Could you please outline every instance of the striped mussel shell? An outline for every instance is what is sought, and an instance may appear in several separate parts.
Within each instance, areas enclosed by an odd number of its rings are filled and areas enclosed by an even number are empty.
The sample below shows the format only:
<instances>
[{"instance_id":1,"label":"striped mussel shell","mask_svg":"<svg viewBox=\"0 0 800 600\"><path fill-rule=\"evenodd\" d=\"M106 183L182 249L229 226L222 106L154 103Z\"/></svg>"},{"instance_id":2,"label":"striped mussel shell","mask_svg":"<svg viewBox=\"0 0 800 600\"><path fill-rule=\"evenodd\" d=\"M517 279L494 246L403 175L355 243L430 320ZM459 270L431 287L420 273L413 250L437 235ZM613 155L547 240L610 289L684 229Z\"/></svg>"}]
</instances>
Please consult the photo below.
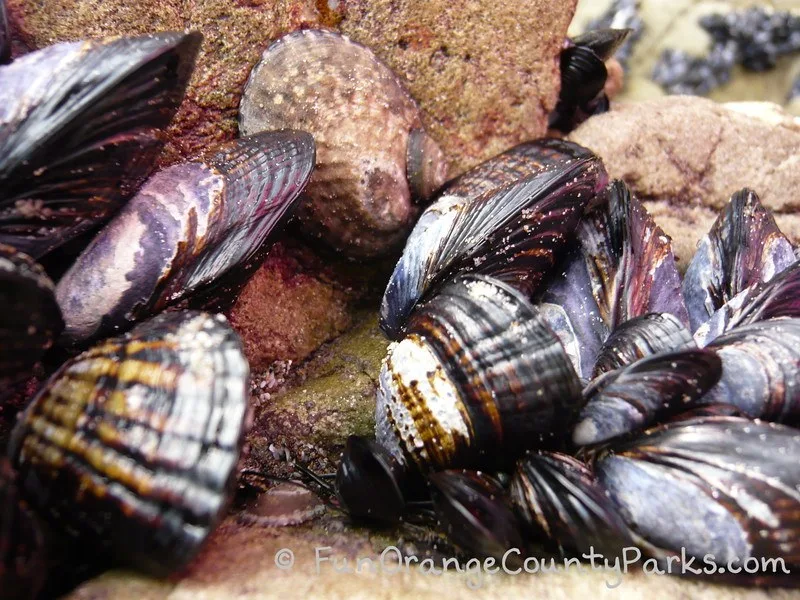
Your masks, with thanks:
<instances>
[{"instance_id":1,"label":"striped mussel shell","mask_svg":"<svg viewBox=\"0 0 800 600\"><path fill-rule=\"evenodd\" d=\"M545 316L566 347L575 348L575 367L581 377L588 379L592 373L599 353L608 336L628 320L650 313L669 313L687 327L688 319L680 292L680 276L676 266L670 239L655 222L624 182L617 180L609 187L608 202L591 211L577 228L576 241L564 259L553 270L534 298Z\"/></svg>"},{"instance_id":2,"label":"striped mussel shell","mask_svg":"<svg viewBox=\"0 0 800 600\"><path fill-rule=\"evenodd\" d=\"M714 340L706 349L716 353L721 361L722 373L720 380L702 400L706 403L722 403L732 405L751 417L798 426L800 422L800 318L776 318L739 326Z\"/></svg>"},{"instance_id":3,"label":"striped mussel shell","mask_svg":"<svg viewBox=\"0 0 800 600\"><path fill-rule=\"evenodd\" d=\"M17 488L13 469L3 456L0 460L0 593L5 600L32 600L37 597L47 576L46 544L43 532L37 517L21 497Z\"/></svg>"},{"instance_id":4,"label":"striped mussel shell","mask_svg":"<svg viewBox=\"0 0 800 600\"><path fill-rule=\"evenodd\" d=\"M681 348L694 346L692 335L683 323L671 313L647 313L624 322L615 329L602 345L593 369L592 378L623 367L648 356Z\"/></svg>"},{"instance_id":5,"label":"striped mussel shell","mask_svg":"<svg viewBox=\"0 0 800 600\"><path fill-rule=\"evenodd\" d=\"M511 286L490 277L472 274L458 277L418 310L409 323L405 337L390 346L380 374L376 414L377 441L404 464L414 464L424 471L454 468L482 468L511 464L527 448L541 446L562 439L572 423L581 401L579 381L561 344L526 298Z\"/></svg>"},{"instance_id":6,"label":"striped mussel shell","mask_svg":"<svg viewBox=\"0 0 800 600\"><path fill-rule=\"evenodd\" d=\"M270 233L290 215L314 166L314 141L307 132L287 131L264 133L223 144L211 155L167 168L154 175L87 247L57 285L57 295L66 323L63 342L77 344L129 328L136 322L172 306L204 308L215 299L215 289L221 289L224 296L236 296L222 284L235 280L241 285L248 270L248 262L255 259Z\"/></svg>"},{"instance_id":7,"label":"striped mussel shell","mask_svg":"<svg viewBox=\"0 0 800 600\"><path fill-rule=\"evenodd\" d=\"M654 546L677 556L693 557L699 561L709 560L724 568L732 562L742 566L750 558L780 558L791 573L800 563L800 435L796 429L780 425L734 417L704 417L660 426L630 441L615 446L596 460L595 467L599 479L629 525ZM780 566L764 576L782 574Z\"/></svg>"},{"instance_id":8,"label":"striped mussel shell","mask_svg":"<svg viewBox=\"0 0 800 600\"><path fill-rule=\"evenodd\" d=\"M161 577L186 566L225 513L231 494L246 427L249 369L239 338L222 316L191 311L167 312L141 324L122 337L105 341L65 363L31 401L11 435L10 455L17 471L20 490L31 505L56 529L101 556Z\"/></svg>"},{"instance_id":9,"label":"striped mussel shell","mask_svg":"<svg viewBox=\"0 0 800 600\"><path fill-rule=\"evenodd\" d=\"M593 380L584 391L585 402L572 435L573 443L578 446L597 444L621 436L639 431L662 419L693 407L720 380L722 365L719 356L711 350L690 348L651 355L614 371L610 371Z\"/></svg>"},{"instance_id":10,"label":"striped mussel shell","mask_svg":"<svg viewBox=\"0 0 800 600\"><path fill-rule=\"evenodd\" d=\"M200 33L167 32L138 37L62 43L22 56L9 65L0 67L0 240L36 258L109 219L138 188L152 169L166 139L160 131L169 124L183 97L201 40Z\"/></svg>"},{"instance_id":11,"label":"striped mussel shell","mask_svg":"<svg viewBox=\"0 0 800 600\"><path fill-rule=\"evenodd\" d=\"M771 212L764 207L754 191L746 188L734 193L726 208L720 213L708 234L702 239L684 277L682 289L690 319L692 331L696 330L712 316L715 312L741 292L752 285L768 281L795 262L792 244L780 231Z\"/></svg>"},{"instance_id":12,"label":"striped mussel shell","mask_svg":"<svg viewBox=\"0 0 800 600\"><path fill-rule=\"evenodd\" d=\"M380 315L381 328L392 340L399 337L411 313L420 301L434 293L437 287L463 271L494 276L529 294L534 290L565 248L587 207L598 201L597 196L607 183L607 175L601 160L590 151L576 144L561 140L547 139L522 144L476 167L447 185L441 195L422 215L407 241L403 254L392 274L383 298Z\"/></svg>"},{"instance_id":13,"label":"striped mussel shell","mask_svg":"<svg viewBox=\"0 0 800 600\"><path fill-rule=\"evenodd\" d=\"M245 134L288 128L303 130L313 135L318 147L317 164L298 213L304 233L353 258L375 257L396 249L407 236L420 211L421 206L446 179L447 163L441 149L423 127L421 111L399 77L380 60L372 50L336 32L309 29L286 34L269 46L251 72L242 96L239 118L240 130Z\"/></svg>"},{"instance_id":14,"label":"striped mussel shell","mask_svg":"<svg viewBox=\"0 0 800 600\"><path fill-rule=\"evenodd\" d=\"M587 465L575 457L555 452L540 451L529 453L518 462L511 480L510 495L513 505L523 520L528 538L547 548L555 549L563 554L583 554L593 550L607 557L618 556L625 547L633 545L630 531L594 474Z\"/></svg>"},{"instance_id":15,"label":"striped mussel shell","mask_svg":"<svg viewBox=\"0 0 800 600\"><path fill-rule=\"evenodd\" d=\"M521 534L520 522L511 507L506 491L498 481L490 475L479 471L446 470L430 474L428 479L431 491L431 496L437 519L451 541L469 556L494 557L498 559L504 557L512 564L520 563L527 552L525 542Z\"/></svg>"},{"instance_id":16,"label":"striped mussel shell","mask_svg":"<svg viewBox=\"0 0 800 600\"><path fill-rule=\"evenodd\" d=\"M14 384L28 375L32 367L53 344L65 326L55 298L54 285L41 266L28 256L7 245L0 244L0 399L12 390Z\"/></svg>"}]
</instances>

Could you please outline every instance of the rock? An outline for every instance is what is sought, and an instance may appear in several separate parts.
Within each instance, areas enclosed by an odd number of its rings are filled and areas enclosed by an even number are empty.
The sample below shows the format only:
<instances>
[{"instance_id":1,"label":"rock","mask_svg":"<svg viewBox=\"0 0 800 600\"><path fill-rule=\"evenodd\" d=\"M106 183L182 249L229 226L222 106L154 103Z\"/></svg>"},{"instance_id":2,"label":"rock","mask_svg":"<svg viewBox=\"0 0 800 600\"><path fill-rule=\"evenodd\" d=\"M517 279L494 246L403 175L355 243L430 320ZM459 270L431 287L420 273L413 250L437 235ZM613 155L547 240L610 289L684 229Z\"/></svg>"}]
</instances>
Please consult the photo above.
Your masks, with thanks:
<instances>
[{"instance_id":1,"label":"rock","mask_svg":"<svg viewBox=\"0 0 800 600\"><path fill-rule=\"evenodd\" d=\"M647 575L634 567L624 574L583 565L580 569L574 565L540 574L491 574L481 569L456 571L452 563L443 574L441 558L432 555L437 571L432 572L412 566L402 567L393 562L394 550L388 550L382 563L380 556L393 542L362 530L339 530L334 522L322 520L313 526L274 528L240 526L229 520L212 537L209 544L183 576L163 583L123 571L112 571L84 584L67 597L71 600L166 600L244 600L266 598L382 598L388 600L412 597L421 599L462 598L468 599L587 598L630 600L641 598L693 598L703 600L788 600L797 598L796 591L775 589L763 590L714 584L702 579ZM397 544L420 561L427 556L408 544ZM284 557L284 568L277 568L276 561L279 556ZM357 559L371 559L372 565L363 560L356 573ZM287 550L291 551L291 567L289 561Z\"/></svg>"},{"instance_id":2,"label":"rock","mask_svg":"<svg viewBox=\"0 0 800 600\"><path fill-rule=\"evenodd\" d=\"M297 459L320 472L335 470L336 463L348 435L354 434L372 437L374 433L375 396L380 365L389 343L378 329L375 311L358 313L354 328L317 352L309 361L293 372L285 383L285 391L269 393L269 398L262 398L257 384L254 396L256 411L254 424L248 439L250 446L249 467L272 474L296 474L287 462L291 458Z\"/></svg>"},{"instance_id":3,"label":"rock","mask_svg":"<svg viewBox=\"0 0 800 600\"><path fill-rule=\"evenodd\" d=\"M156 30L195 29L206 36L186 98L169 133L171 139L161 164L168 164L235 136L239 101L248 73L270 41L287 32L303 27L336 27L372 48L403 78L426 114L425 121L458 170L462 170L522 140L545 134L548 112L555 106L559 82L557 57L577 0L537 0L521 3L512 0L454 3L443 0L420 2L412 0L357 0L323 2L312 0L233 1L227 0L144 0L134 3L121 0L8 0L15 38L33 50L59 41L114 35L134 35Z\"/></svg>"},{"instance_id":4,"label":"rock","mask_svg":"<svg viewBox=\"0 0 800 600\"><path fill-rule=\"evenodd\" d=\"M626 76L626 86L619 98L622 101L645 100L664 96L665 92L651 80L654 65L666 48L684 51L693 56L706 56L711 46L711 38L700 26L698 20L703 16L748 8L756 4L767 4L776 11L798 10L797 0L773 0L768 3L755 3L751 0L674 0L668 3L661 0L639 0L639 13L644 22L645 28L641 39L635 44ZM793 78L800 69L800 55L781 57L775 69L764 73L747 72L739 66L735 68L730 82L710 93L709 97L720 102L747 100L768 101L786 105ZM570 31L571 35L583 31L588 23L603 13L613 0L580 0ZM796 103L789 108L795 114L800 114L800 103Z\"/></svg>"},{"instance_id":5,"label":"rock","mask_svg":"<svg viewBox=\"0 0 800 600\"><path fill-rule=\"evenodd\" d=\"M797 196L800 185L800 118L792 117L773 104L761 103L719 104L706 99L691 97L671 97L646 102L617 105L611 112L591 118L570 135L570 139L592 149L602 157L611 176L624 179L654 215L657 221L673 239L679 264L685 267L694 251L696 243L705 233L733 192L745 187L754 189L767 207L773 210L779 225L792 240L800 240L800 218L794 214L800 206Z\"/></svg>"}]
</instances>

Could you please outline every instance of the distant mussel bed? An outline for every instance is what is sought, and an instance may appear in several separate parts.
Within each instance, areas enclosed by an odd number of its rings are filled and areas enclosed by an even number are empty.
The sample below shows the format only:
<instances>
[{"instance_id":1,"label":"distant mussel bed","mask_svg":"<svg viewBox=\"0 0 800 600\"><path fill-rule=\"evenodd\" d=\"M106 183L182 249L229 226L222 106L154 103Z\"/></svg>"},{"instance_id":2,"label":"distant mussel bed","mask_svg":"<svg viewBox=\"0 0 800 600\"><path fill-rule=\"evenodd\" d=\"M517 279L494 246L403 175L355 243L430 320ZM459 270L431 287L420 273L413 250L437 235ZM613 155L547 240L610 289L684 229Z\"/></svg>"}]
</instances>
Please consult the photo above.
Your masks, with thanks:
<instances>
[{"instance_id":1,"label":"distant mussel bed","mask_svg":"<svg viewBox=\"0 0 800 600\"><path fill-rule=\"evenodd\" d=\"M272 475L242 469L254 408L250 394L250 368L241 338L224 315L291 219L308 242L356 262L400 255L380 304L380 328L391 342L376 381L375 438L348 437L335 474L325 478L297 460L293 488L322 498L301 516L241 517L268 526L291 526L333 510L355 523L388 531L412 523L446 538L457 559L585 555L596 550L610 560L633 546L658 565L710 557L715 565L745 567L720 580L741 585L796 586L800 555L800 255L753 189L740 189L720 213L682 276L668 237L624 181L612 178L596 153L561 136L608 108L606 64L630 31L604 28L566 41L560 57L562 91L550 121L552 137L523 142L449 179L447 157L423 123L423 113L399 77L368 48L332 31L307 30L288 33L266 48L244 87L239 114L240 136L171 166L156 168L166 129L181 103L202 42L201 34L167 32L138 37L59 43L0 65L0 408L19 411L0 463L0 596L31 599L61 593L107 567L124 566L159 578L186 570L252 478L269 481ZM8 60L1 31L0 62ZM42 385L29 389L34 370Z\"/></svg>"}]
</instances>

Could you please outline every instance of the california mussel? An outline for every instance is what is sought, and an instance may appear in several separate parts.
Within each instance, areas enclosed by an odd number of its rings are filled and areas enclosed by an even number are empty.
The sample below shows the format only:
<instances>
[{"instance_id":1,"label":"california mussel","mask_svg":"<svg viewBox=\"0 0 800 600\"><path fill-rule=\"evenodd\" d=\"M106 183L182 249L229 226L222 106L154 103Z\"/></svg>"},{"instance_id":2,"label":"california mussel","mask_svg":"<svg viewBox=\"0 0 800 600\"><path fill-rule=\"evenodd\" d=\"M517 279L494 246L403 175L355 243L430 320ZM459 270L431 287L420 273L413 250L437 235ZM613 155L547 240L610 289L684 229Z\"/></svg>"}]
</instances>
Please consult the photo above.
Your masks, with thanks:
<instances>
[{"instance_id":1,"label":"california mussel","mask_svg":"<svg viewBox=\"0 0 800 600\"><path fill-rule=\"evenodd\" d=\"M8 461L0 461L0 587L3 597L35 598L46 582L48 571L56 572L43 594L57 594L88 565L125 565L160 577L185 568L223 517L232 499L250 416L249 366L239 337L221 314L210 314L231 298L264 256L272 233L292 214L315 163L315 143L308 133L290 130L260 133L221 145L193 159L150 175L165 138L163 133L181 101L202 38L198 33L166 33L138 37L60 44L27 55L0 69L0 352L1 403L26 392L17 385L38 365L40 378L52 373L19 414L9 442ZM55 276L62 275L56 286L36 259L41 258Z\"/></svg>"},{"instance_id":2,"label":"california mussel","mask_svg":"<svg viewBox=\"0 0 800 600\"><path fill-rule=\"evenodd\" d=\"M596 550L611 558L633 545L658 564L709 556L718 565L780 558L785 568L771 572L763 565L736 582L791 585L785 574L800 565L796 544L800 530L800 434L797 430L800 381L800 311L796 283L800 269L790 245L752 190L738 192L713 226L681 281L667 237L620 180L609 184L602 163L588 151L570 143L550 140L522 145L486 162L447 186L421 217L388 284L381 313L381 326L392 339L380 376L376 413L376 446L371 461L394 465L340 479L340 496L373 485L391 485L394 506L403 507L403 480L427 477L435 513L453 542L467 554L500 557L512 548L521 559L543 549L574 556ZM407 508L383 515L382 522L413 517ZM374 518L364 499L354 517ZM342 469L352 462L349 445L342 458ZM559 183L531 186L536 179Z\"/></svg>"}]
</instances>

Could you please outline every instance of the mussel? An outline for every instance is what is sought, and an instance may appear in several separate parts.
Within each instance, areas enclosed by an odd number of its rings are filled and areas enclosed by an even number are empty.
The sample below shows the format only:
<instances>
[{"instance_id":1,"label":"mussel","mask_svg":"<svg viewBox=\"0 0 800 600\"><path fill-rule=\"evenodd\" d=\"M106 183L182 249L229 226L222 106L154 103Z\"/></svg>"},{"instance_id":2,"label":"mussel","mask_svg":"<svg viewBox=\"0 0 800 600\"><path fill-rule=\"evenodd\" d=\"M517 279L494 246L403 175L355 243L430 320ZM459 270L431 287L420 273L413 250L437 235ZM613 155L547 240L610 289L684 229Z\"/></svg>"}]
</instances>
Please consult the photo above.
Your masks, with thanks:
<instances>
[{"instance_id":1,"label":"mussel","mask_svg":"<svg viewBox=\"0 0 800 600\"><path fill-rule=\"evenodd\" d=\"M381 308L381 328L392 340L397 338L416 304L435 291L436 287L459 273L472 272L490 275L513 285L527 294L532 292L560 255L587 207L598 202L597 195L607 184L607 175L601 162L594 154L578 145L559 140L544 140L521 145L480 165L447 186L442 194L423 214L411 234L386 289Z\"/></svg>"},{"instance_id":2,"label":"mussel","mask_svg":"<svg viewBox=\"0 0 800 600\"><path fill-rule=\"evenodd\" d=\"M287 34L269 46L253 69L244 90L240 108L240 128L244 135L270 130L292 128L307 131L313 135L318 147L317 164L298 213L303 233L318 238L354 259L384 254L403 241L419 213L421 204L446 180L447 164L437 144L424 130L420 110L398 77L367 48L336 32L317 30L305 30Z\"/></svg>"},{"instance_id":3,"label":"mussel","mask_svg":"<svg viewBox=\"0 0 800 600\"><path fill-rule=\"evenodd\" d=\"M10 33L6 5L6 0L0 0L0 65L8 61L10 57L10 44L11 46Z\"/></svg>"},{"instance_id":4,"label":"mussel","mask_svg":"<svg viewBox=\"0 0 800 600\"><path fill-rule=\"evenodd\" d=\"M561 53L560 60L561 86L557 107L550 116L550 127L566 134L573 130L590 116L608 111L609 99L603 92L608 75L605 61L611 58L632 31L631 29L602 29L590 31L567 41L567 46Z\"/></svg>"},{"instance_id":5,"label":"mussel","mask_svg":"<svg viewBox=\"0 0 800 600\"><path fill-rule=\"evenodd\" d=\"M682 324L688 324L688 318L680 293L680 279L669 239L622 181L615 181L610 187L607 205L602 205L587 215L577 228L577 240L567 255L543 284L535 299L549 323L567 347L577 347L576 368L580 376L586 378L591 374L602 345L610 334L628 320L650 313L669 313Z\"/></svg>"},{"instance_id":6,"label":"mussel","mask_svg":"<svg viewBox=\"0 0 800 600\"><path fill-rule=\"evenodd\" d=\"M722 403L732 405L751 417L800 426L800 318L778 318L739 326L714 340L707 348L717 354L722 363L722 374L719 382L704 398L705 403Z\"/></svg>"},{"instance_id":7,"label":"mussel","mask_svg":"<svg viewBox=\"0 0 800 600\"><path fill-rule=\"evenodd\" d=\"M201 40L199 33L167 33L102 41L61 43L23 56L0 69L0 241L37 258L109 219L148 176L165 142L160 130L168 125L182 99Z\"/></svg>"},{"instance_id":8,"label":"mussel","mask_svg":"<svg viewBox=\"0 0 800 600\"><path fill-rule=\"evenodd\" d=\"M12 434L9 450L21 495L53 529L82 543L93 554L161 577L186 566L224 514L229 501L247 421L249 369L238 337L222 316L190 311L167 312L140 324L123 337L107 340L65 363L30 402Z\"/></svg>"},{"instance_id":9,"label":"mussel","mask_svg":"<svg viewBox=\"0 0 800 600\"><path fill-rule=\"evenodd\" d=\"M58 283L57 296L66 324L63 342L77 344L127 329L134 323L173 305L206 308L204 303L214 298L214 289L242 274L276 225L290 215L311 172L314 162L314 141L305 132L283 131L263 133L224 144L212 154L165 169L154 175L127 205L95 238Z\"/></svg>"},{"instance_id":10,"label":"mussel","mask_svg":"<svg viewBox=\"0 0 800 600\"><path fill-rule=\"evenodd\" d=\"M596 444L620 436L638 431L661 419L689 408L719 381L722 370L720 358L711 350L687 349L656 354L634 362L615 371L608 372L596 378L584 391L585 404L572 435L573 442L578 446Z\"/></svg>"},{"instance_id":11,"label":"mussel","mask_svg":"<svg viewBox=\"0 0 800 600\"><path fill-rule=\"evenodd\" d=\"M702 568L710 564L727 568L735 564L739 569L760 564L758 571L764 575L781 575L794 570L800 563L800 439L797 430L784 426L734 417L706 417L660 426L631 441L616 446L597 460L595 466L598 477L628 524L654 546L685 560L697 560ZM780 567L771 570L760 561L766 557L783 561L783 574Z\"/></svg>"},{"instance_id":12,"label":"mussel","mask_svg":"<svg viewBox=\"0 0 800 600\"><path fill-rule=\"evenodd\" d=\"M559 453L539 451L529 453L518 462L511 481L510 498L525 524L527 538L551 549L556 549L563 554L579 554L597 552L608 558L619 555L625 547L633 545L633 538L626 524L589 467L574 457Z\"/></svg>"},{"instance_id":13,"label":"mussel","mask_svg":"<svg viewBox=\"0 0 800 600\"><path fill-rule=\"evenodd\" d=\"M764 208L755 192L746 188L733 195L725 209L718 217L708 234L702 239L694 256L687 269L682 288L693 332L711 317L713 313L748 287L769 280L795 262L794 251L790 242L780 231L771 213Z\"/></svg>"},{"instance_id":14,"label":"mussel","mask_svg":"<svg viewBox=\"0 0 800 600\"><path fill-rule=\"evenodd\" d=\"M0 244L0 402L5 394L11 391L14 384L28 375L31 368L53 344L65 326L55 298L54 286L42 267L30 257L7 245Z\"/></svg>"},{"instance_id":15,"label":"mussel","mask_svg":"<svg viewBox=\"0 0 800 600\"><path fill-rule=\"evenodd\" d=\"M563 347L533 306L514 288L494 278L473 274L460 276L444 287L411 317L402 340L391 345L380 372L376 417L376 440L402 464L415 465L424 471L454 468L489 468L512 463L525 449L556 442L569 430L580 404L580 384Z\"/></svg>"}]
</instances>

